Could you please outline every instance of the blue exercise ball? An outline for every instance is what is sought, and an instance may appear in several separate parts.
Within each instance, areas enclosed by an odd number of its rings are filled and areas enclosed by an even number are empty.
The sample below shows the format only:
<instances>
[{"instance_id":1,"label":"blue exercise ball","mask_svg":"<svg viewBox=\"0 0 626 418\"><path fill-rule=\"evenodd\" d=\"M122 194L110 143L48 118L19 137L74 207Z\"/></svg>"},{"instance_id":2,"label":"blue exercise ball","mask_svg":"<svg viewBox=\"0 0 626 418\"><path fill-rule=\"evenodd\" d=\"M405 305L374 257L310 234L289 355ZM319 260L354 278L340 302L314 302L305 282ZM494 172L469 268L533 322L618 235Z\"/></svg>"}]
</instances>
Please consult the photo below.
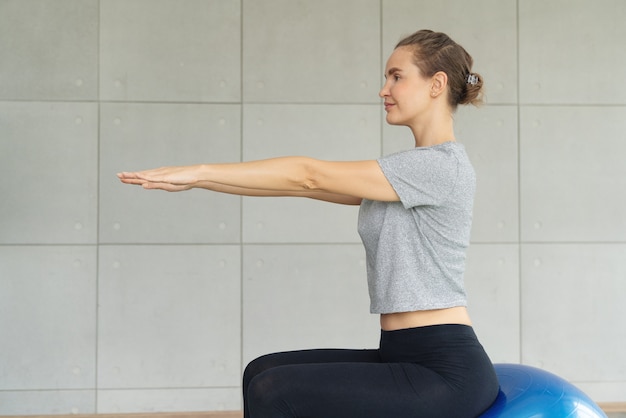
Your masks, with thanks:
<instances>
[{"instance_id":1,"label":"blue exercise ball","mask_svg":"<svg viewBox=\"0 0 626 418\"><path fill-rule=\"evenodd\" d=\"M607 417L597 404L579 389L565 380L549 372L529 366L512 364L494 364L500 385L500 391L493 405L478 418L592 418Z\"/></svg>"}]
</instances>

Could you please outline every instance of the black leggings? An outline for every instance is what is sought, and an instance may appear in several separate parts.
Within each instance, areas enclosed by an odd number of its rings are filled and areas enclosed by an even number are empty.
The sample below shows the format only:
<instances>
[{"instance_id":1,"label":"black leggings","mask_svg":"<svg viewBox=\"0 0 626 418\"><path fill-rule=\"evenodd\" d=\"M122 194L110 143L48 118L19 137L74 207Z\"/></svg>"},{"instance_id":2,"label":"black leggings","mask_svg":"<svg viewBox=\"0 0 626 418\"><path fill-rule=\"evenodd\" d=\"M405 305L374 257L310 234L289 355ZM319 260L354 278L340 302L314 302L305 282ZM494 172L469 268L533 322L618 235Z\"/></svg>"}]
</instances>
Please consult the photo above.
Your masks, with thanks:
<instances>
[{"instance_id":1,"label":"black leggings","mask_svg":"<svg viewBox=\"0 0 626 418\"><path fill-rule=\"evenodd\" d=\"M476 417L486 410L496 398L499 386L493 366L471 327L463 325L437 325L432 326L381 332L380 346L379 350L344 350L328 349L297 351L271 354L256 359L247 366L243 376L244 418L417 418L434 417L451 418Z\"/></svg>"}]
</instances>

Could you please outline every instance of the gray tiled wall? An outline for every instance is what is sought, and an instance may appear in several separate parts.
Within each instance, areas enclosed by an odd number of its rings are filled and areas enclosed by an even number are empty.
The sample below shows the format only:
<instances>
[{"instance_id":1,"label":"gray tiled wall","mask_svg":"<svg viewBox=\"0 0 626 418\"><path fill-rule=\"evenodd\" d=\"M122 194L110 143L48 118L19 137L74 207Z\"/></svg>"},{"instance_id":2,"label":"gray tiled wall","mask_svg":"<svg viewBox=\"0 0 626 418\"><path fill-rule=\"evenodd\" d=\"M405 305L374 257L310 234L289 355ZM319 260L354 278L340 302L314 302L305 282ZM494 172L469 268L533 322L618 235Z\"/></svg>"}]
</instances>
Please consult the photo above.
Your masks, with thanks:
<instances>
[{"instance_id":1,"label":"gray tiled wall","mask_svg":"<svg viewBox=\"0 0 626 418\"><path fill-rule=\"evenodd\" d=\"M626 3L608 0L447 0L111 0L0 0L0 336L0 414L188 411L240 409L240 375L247 361L268 351L315 347L375 347L378 336L377 317L369 315L363 256L356 229L357 208L293 199L253 199L194 191L172 194L120 185L114 173L163 165L234 161L297 154L329 159L368 159L411 146L410 131L386 125L378 96L384 63L398 38L421 27L446 31L474 54L476 70L487 79L487 106L458 110L457 138L466 145L478 173L478 191L466 279L475 326L494 362L522 362L561 374L599 401L626 401L626 359L618 348L626 345L625 308L620 298L626 292L626 136L626 49Z\"/></svg>"}]
</instances>

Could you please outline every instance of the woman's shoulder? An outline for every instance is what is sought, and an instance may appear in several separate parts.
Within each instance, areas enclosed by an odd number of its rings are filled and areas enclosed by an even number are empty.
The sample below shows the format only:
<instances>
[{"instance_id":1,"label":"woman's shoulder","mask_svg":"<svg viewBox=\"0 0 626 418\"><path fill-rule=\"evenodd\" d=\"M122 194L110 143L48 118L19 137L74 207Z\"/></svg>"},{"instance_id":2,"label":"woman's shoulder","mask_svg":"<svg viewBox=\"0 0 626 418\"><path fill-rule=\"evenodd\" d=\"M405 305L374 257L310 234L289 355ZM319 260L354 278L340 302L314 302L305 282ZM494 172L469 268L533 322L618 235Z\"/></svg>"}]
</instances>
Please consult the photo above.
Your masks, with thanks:
<instances>
[{"instance_id":1,"label":"woman's shoulder","mask_svg":"<svg viewBox=\"0 0 626 418\"><path fill-rule=\"evenodd\" d=\"M460 162L469 162L465 148L463 144L451 141L431 146L416 147L387 154L379 158L379 162L394 163L402 165L409 164L413 167L415 163L421 165L444 166L455 165Z\"/></svg>"}]
</instances>

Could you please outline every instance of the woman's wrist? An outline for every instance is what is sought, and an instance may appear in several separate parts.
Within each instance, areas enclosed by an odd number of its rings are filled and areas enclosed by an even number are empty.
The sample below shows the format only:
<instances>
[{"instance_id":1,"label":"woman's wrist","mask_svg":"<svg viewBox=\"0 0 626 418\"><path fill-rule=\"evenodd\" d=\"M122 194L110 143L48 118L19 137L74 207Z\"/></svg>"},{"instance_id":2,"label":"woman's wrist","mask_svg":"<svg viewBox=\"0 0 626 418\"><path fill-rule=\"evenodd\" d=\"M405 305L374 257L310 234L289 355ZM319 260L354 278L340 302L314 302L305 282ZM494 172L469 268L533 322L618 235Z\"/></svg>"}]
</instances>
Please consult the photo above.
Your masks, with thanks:
<instances>
[{"instance_id":1,"label":"woman's wrist","mask_svg":"<svg viewBox=\"0 0 626 418\"><path fill-rule=\"evenodd\" d=\"M211 182L212 180L210 175L211 169L211 164L199 164L192 166L192 176L190 176L196 180L190 186L193 188L197 187L201 187L201 183Z\"/></svg>"}]
</instances>

